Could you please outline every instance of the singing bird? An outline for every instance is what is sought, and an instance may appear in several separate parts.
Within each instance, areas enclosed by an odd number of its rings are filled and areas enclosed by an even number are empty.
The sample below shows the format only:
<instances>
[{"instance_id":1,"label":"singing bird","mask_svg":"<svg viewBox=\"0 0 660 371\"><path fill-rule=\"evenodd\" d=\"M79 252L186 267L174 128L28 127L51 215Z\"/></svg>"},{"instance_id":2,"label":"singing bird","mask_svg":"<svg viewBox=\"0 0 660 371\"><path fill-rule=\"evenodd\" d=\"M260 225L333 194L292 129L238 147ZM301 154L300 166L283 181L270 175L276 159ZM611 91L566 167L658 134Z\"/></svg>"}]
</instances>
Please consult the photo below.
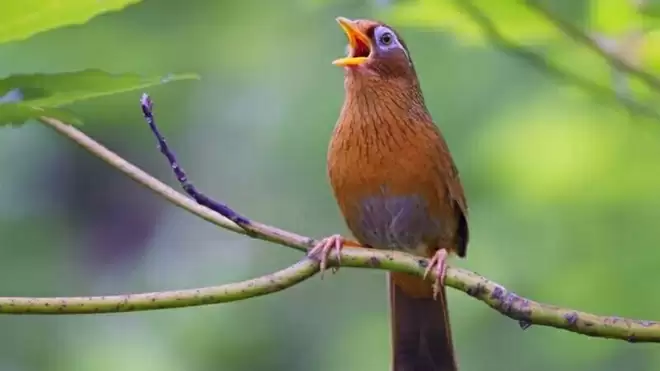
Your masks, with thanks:
<instances>
[{"instance_id":1,"label":"singing bird","mask_svg":"<svg viewBox=\"0 0 660 371\"><path fill-rule=\"evenodd\" d=\"M393 371L441 371L457 370L449 321L444 284L446 258L450 253L465 258L469 237L466 200L457 170L446 143L426 107L414 66L405 43L396 31L384 23L368 20L352 20L338 16L337 21L348 37L348 55L332 62L344 69L345 99L329 145L327 161L327 171L334 195L348 227L357 241L335 235L322 239L309 253L320 259L322 271L326 266L328 254L350 245L382 249L396 249L431 259L424 278L401 273L389 273L388 281L391 312ZM440 277L433 282L426 277L432 269Z\"/></svg>"}]
</instances>

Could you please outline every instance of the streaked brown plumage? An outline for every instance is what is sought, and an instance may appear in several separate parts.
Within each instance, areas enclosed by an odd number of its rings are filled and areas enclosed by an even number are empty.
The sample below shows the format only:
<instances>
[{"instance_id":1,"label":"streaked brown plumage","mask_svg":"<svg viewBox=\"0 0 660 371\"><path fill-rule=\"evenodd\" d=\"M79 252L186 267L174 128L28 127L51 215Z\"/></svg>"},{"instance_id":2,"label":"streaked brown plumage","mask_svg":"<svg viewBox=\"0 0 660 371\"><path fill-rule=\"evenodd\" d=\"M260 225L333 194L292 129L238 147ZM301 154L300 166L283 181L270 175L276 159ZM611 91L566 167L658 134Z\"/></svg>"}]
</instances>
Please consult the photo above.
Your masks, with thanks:
<instances>
[{"instance_id":1,"label":"streaked brown plumage","mask_svg":"<svg viewBox=\"0 0 660 371\"><path fill-rule=\"evenodd\" d=\"M457 370L443 284L445 259L449 252L465 257L468 243L467 207L462 186L447 145L426 108L415 70L404 42L388 25L374 21L337 18L349 39L349 56L333 62L345 69L345 100L329 146L328 173L335 197L348 226L359 243L376 249L397 249L433 259L427 273L433 268L441 278L433 284L419 277L400 273L389 273L389 284L392 325L393 371L441 371ZM354 243L336 235L323 240L311 253L321 255L323 269L328 252Z\"/></svg>"}]
</instances>

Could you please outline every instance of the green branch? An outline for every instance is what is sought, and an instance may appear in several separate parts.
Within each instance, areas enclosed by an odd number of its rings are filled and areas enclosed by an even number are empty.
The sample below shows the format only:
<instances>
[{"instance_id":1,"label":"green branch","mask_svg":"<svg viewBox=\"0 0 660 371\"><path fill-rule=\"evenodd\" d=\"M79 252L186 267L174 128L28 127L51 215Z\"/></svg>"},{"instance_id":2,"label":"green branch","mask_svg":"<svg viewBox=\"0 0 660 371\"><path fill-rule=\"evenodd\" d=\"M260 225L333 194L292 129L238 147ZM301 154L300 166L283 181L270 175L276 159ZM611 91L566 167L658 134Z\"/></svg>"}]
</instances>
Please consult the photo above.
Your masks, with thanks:
<instances>
[{"instance_id":1,"label":"green branch","mask_svg":"<svg viewBox=\"0 0 660 371\"><path fill-rule=\"evenodd\" d=\"M211 287L185 290L108 296L36 298L22 297L0 297L0 313L11 314L66 314L107 313L164 309L204 305L242 300L283 290L305 280L318 272L319 266L317 261L306 257L292 266L272 274L246 281ZM590 336L625 340L631 342L660 342L660 323L597 315L536 302L519 296L500 285L477 274L460 268L447 267L446 285L480 300L504 315L518 321L525 328L533 324L552 327ZM73 127L54 119L43 117L41 121L155 193L172 203L192 213L223 228L304 251L315 243L313 239L251 221L249 232L225 218L194 202L125 160ZM421 276L429 260L400 252L355 248L345 248L341 255L341 266L404 272ZM336 255L331 253L330 264L337 266Z\"/></svg>"},{"instance_id":2,"label":"green branch","mask_svg":"<svg viewBox=\"0 0 660 371\"><path fill-rule=\"evenodd\" d=\"M209 287L161 292L102 296L37 298L23 297L0 297L0 314L88 314L113 313L167 309L223 303L242 300L283 290L305 280L318 272L318 262L308 259L304 259L298 263L280 271L250 280L222 285Z\"/></svg>"}]
</instances>

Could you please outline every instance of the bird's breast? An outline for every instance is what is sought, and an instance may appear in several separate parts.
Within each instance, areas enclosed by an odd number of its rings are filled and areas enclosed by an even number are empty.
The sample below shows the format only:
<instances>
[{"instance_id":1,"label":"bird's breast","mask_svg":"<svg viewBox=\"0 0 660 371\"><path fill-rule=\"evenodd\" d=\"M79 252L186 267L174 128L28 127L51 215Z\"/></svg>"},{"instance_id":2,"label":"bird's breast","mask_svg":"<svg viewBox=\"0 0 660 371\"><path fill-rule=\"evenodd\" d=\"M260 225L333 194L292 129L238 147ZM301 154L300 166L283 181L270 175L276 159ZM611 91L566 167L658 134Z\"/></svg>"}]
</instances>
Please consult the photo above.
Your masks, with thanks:
<instances>
[{"instance_id":1,"label":"bird's breast","mask_svg":"<svg viewBox=\"0 0 660 371\"><path fill-rule=\"evenodd\" d=\"M378 249L398 248L417 255L425 255L438 248L454 249L463 213L455 197L462 198L462 194L447 146L425 107L418 88L394 81L382 82L357 81L348 79L346 87L346 97L329 146L328 157L328 174L335 197L351 232L362 243Z\"/></svg>"},{"instance_id":2,"label":"bird's breast","mask_svg":"<svg viewBox=\"0 0 660 371\"><path fill-rule=\"evenodd\" d=\"M388 137L375 135L367 136L354 131L352 135L336 135L330 147L328 166L330 181L339 206L351 232L362 243L378 249L399 249L419 255L426 255L427 246L435 245L452 235L453 211L448 198L445 182L434 158L434 146L424 144L425 136L409 143L401 136L390 144Z\"/></svg>"}]
</instances>

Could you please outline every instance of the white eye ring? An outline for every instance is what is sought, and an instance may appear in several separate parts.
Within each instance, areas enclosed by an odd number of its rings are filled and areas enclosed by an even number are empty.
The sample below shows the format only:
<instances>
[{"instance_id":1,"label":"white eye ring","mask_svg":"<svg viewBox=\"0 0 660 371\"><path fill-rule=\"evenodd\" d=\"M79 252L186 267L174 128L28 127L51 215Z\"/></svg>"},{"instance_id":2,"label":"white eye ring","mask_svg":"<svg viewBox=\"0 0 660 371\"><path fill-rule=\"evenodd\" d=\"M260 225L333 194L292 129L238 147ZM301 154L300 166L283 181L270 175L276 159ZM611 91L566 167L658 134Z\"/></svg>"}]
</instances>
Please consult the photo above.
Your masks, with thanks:
<instances>
[{"instance_id":1,"label":"white eye ring","mask_svg":"<svg viewBox=\"0 0 660 371\"><path fill-rule=\"evenodd\" d=\"M384 26L380 26L375 29L374 34L374 38L378 46L382 49L402 48L396 36L393 31L388 28Z\"/></svg>"},{"instance_id":2,"label":"white eye ring","mask_svg":"<svg viewBox=\"0 0 660 371\"><path fill-rule=\"evenodd\" d=\"M384 50L401 49L406 56L409 62L411 62L407 51L402 45L398 39L396 35L392 30L385 26L378 26L374 31L374 38L380 50Z\"/></svg>"}]
</instances>

